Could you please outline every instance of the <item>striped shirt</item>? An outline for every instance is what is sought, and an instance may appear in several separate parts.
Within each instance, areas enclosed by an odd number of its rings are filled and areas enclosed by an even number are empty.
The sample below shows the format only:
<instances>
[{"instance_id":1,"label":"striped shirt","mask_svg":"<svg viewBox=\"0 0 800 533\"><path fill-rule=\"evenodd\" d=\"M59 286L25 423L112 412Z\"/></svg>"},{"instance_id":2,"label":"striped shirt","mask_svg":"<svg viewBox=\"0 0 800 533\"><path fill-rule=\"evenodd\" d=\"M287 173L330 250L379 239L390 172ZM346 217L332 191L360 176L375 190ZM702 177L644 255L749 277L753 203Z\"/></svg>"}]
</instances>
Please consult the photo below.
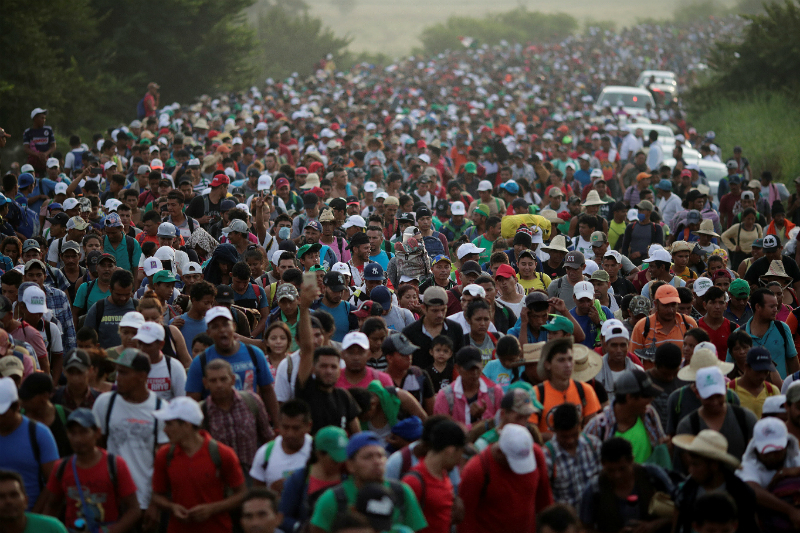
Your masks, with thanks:
<instances>
[{"instance_id":1,"label":"striped shirt","mask_svg":"<svg viewBox=\"0 0 800 533\"><path fill-rule=\"evenodd\" d=\"M630 349L640 357L650 360L654 359L654 353L656 348L666 343L672 343L682 348L684 336L687 330L697 327L697 322L692 317L676 313L674 325L667 331L659 322L655 313L647 317L639 320L635 326L631 335L631 344ZM645 339L644 333L645 325L649 317L650 328ZM652 356L648 357L650 352L652 352Z\"/></svg>"}]
</instances>

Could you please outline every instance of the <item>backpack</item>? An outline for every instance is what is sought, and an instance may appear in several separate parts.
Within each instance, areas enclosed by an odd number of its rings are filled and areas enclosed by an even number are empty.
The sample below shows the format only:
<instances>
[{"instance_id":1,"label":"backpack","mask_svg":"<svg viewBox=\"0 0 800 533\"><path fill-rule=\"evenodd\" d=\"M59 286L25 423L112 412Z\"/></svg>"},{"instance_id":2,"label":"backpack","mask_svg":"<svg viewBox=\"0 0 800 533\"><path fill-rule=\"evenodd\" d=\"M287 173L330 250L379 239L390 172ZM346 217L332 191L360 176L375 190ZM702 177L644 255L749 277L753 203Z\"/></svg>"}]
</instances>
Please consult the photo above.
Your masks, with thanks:
<instances>
[{"instance_id":1,"label":"backpack","mask_svg":"<svg viewBox=\"0 0 800 533\"><path fill-rule=\"evenodd\" d=\"M96 309L94 329L98 331L101 324L104 313L105 303L108 298L103 298L95 303ZM138 308L139 303L138 299L133 298L132 300L135 309Z\"/></svg>"},{"instance_id":2,"label":"backpack","mask_svg":"<svg viewBox=\"0 0 800 533\"><path fill-rule=\"evenodd\" d=\"M110 434L110 420L114 404L119 393L114 390L110 398L105 418L105 430L106 442L108 442L108 437ZM158 446L158 419L154 417L154 432L153 455L155 456ZM156 406L155 410L161 409L162 401L160 397L156 396Z\"/></svg>"},{"instance_id":3,"label":"backpack","mask_svg":"<svg viewBox=\"0 0 800 533\"><path fill-rule=\"evenodd\" d=\"M431 273L430 258L425 246L421 244L415 239L409 239L406 244L400 243L395 243L395 249L397 272L402 274L421 279L427 276ZM436 239L436 240L441 248L441 242Z\"/></svg>"},{"instance_id":4,"label":"backpack","mask_svg":"<svg viewBox=\"0 0 800 533\"><path fill-rule=\"evenodd\" d=\"M88 311L88 302L89 296L92 290L98 281L95 279L90 282L87 288L85 298L82 306L75 305L76 307L80 307L81 310L85 312Z\"/></svg>"},{"instance_id":5,"label":"backpack","mask_svg":"<svg viewBox=\"0 0 800 533\"><path fill-rule=\"evenodd\" d=\"M434 231L432 236L424 236L423 239L424 246L430 258L431 257L435 257L439 255L445 255L446 253L444 247L438 237L439 233Z\"/></svg>"},{"instance_id":6,"label":"backpack","mask_svg":"<svg viewBox=\"0 0 800 533\"><path fill-rule=\"evenodd\" d=\"M80 151L72 151L73 157L72 173L74 174L78 171L82 170L83 166L83 159L88 152L85 149Z\"/></svg>"},{"instance_id":7,"label":"backpack","mask_svg":"<svg viewBox=\"0 0 800 533\"><path fill-rule=\"evenodd\" d=\"M575 384L580 399L582 410L586 407L587 403L585 392L582 382L578 382L574 380L570 381ZM538 383L536 387L538 399L543 406L545 402L545 388L544 383Z\"/></svg>"},{"instance_id":8,"label":"backpack","mask_svg":"<svg viewBox=\"0 0 800 533\"><path fill-rule=\"evenodd\" d=\"M389 479L384 480L393 495L394 504L394 508L399 511L399 516L405 516L407 504L404 486L400 481ZM343 486L340 484L331 489L336 500L337 514L340 515L347 513L349 507L349 503L347 498L347 494Z\"/></svg>"},{"instance_id":9,"label":"backpack","mask_svg":"<svg viewBox=\"0 0 800 533\"><path fill-rule=\"evenodd\" d=\"M218 443L215 439L211 438L208 445L208 451L215 469L215 474L217 479L222 479L221 472L222 466L222 462ZM166 470L168 470L174 455L176 445L170 443L166 458Z\"/></svg>"},{"instance_id":10,"label":"backpack","mask_svg":"<svg viewBox=\"0 0 800 533\"><path fill-rule=\"evenodd\" d=\"M137 114L137 118L140 120L146 117L146 110L144 102L144 98L142 98L138 103L136 108Z\"/></svg>"},{"instance_id":11,"label":"backpack","mask_svg":"<svg viewBox=\"0 0 800 533\"><path fill-rule=\"evenodd\" d=\"M107 452L107 467L112 486L113 486L116 491L117 485L117 470L116 455ZM56 479L61 482L68 462L71 460L72 456L68 456L61 461L56 471Z\"/></svg>"},{"instance_id":12,"label":"backpack","mask_svg":"<svg viewBox=\"0 0 800 533\"><path fill-rule=\"evenodd\" d=\"M28 431L30 446L36 462L39 467L38 469L38 479L40 490L46 485L47 481L41 472L41 451L36 434L36 422L28 417Z\"/></svg>"},{"instance_id":13,"label":"backpack","mask_svg":"<svg viewBox=\"0 0 800 533\"><path fill-rule=\"evenodd\" d=\"M641 223L637 220L632 222L631 224L626 227L624 234L623 239L618 239L619 242L627 237L628 243L631 240L634 226L638 225ZM657 240L657 233L660 229L660 226L654 222L651 221L651 242L656 244Z\"/></svg>"}]
</instances>

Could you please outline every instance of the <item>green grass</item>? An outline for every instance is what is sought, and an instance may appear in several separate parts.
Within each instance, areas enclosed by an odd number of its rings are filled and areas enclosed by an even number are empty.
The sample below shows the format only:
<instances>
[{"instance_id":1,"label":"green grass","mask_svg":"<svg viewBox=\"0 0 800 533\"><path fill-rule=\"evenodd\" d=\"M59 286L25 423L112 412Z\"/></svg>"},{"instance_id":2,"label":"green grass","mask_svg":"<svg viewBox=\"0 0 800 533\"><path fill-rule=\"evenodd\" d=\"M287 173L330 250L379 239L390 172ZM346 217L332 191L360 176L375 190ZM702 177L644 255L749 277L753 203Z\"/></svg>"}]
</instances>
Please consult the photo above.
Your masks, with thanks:
<instances>
[{"instance_id":1,"label":"green grass","mask_svg":"<svg viewBox=\"0 0 800 533\"><path fill-rule=\"evenodd\" d=\"M776 180L789 184L800 175L800 108L795 100L780 93L763 93L752 97L735 101L729 100L720 101L708 111L691 119L700 133L713 130L716 135L716 142L722 149L722 153L726 158L731 154L735 145L741 145L745 157L749 159L754 176L765 170L771 171ZM794 187L790 185L789 190L793 191Z\"/></svg>"}]
</instances>

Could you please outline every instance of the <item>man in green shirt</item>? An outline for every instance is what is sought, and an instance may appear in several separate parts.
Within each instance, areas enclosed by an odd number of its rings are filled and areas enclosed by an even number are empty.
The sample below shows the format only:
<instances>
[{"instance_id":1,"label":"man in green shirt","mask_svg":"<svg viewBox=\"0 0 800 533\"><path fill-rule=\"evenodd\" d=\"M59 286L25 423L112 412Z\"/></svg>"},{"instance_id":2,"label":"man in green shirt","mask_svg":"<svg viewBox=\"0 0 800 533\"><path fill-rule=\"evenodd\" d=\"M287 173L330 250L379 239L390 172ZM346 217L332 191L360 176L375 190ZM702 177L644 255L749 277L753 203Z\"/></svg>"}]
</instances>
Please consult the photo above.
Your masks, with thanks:
<instances>
[{"instance_id":1,"label":"man in green shirt","mask_svg":"<svg viewBox=\"0 0 800 533\"><path fill-rule=\"evenodd\" d=\"M484 249L480 254L478 263L482 265L489 262L493 249L493 244L501 236L501 218L494 216L496 217L489 217L486 223L486 231L471 241L476 247Z\"/></svg>"},{"instance_id":2,"label":"man in green shirt","mask_svg":"<svg viewBox=\"0 0 800 533\"><path fill-rule=\"evenodd\" d=\"M119 215L115 213L111 213L105 217L104 222L105 232L103 252L113 254L116 258L116 265L124 270L131 272L135 275L137 271L141 254L141 248L138 241L133 238L123 234L123 226Z\"/></svg>"},{"instance_id":3,"label":"man in green shirt","mask_svg":"<svg viewBox=\"0 0 800 533\"><path fill-rule=\"evenodd\" d=\"M26 494L22 477L16 472L5 470L0 470L0 500L3 504L0 508L0 522L4 531L19 533L68 533L65 527L57 518L26 512L28 505L28 499Z\"/></svg>"},{"instance_id":4,"label":"man in green shirt","mask_svg":"<svg viewBox=\"0 0 800 533\"><path fill-rule=\"evenodd\" d=\"M348 510L338 508L342 494L346 499L348 508L354 506L360 489L368 483L381 483L396 495L394 512L392 523L404 525L416 532L428 526L414 492L406 484L391 480L384 480L384 475L386 460L386 453L380 438L373 432L367 431L353 435L348 443L346 464L349 476L341 485L327 490L317 500L311 520L311 533L330 532L334 521L337 516Z\"/></svg>"}]
</instances>

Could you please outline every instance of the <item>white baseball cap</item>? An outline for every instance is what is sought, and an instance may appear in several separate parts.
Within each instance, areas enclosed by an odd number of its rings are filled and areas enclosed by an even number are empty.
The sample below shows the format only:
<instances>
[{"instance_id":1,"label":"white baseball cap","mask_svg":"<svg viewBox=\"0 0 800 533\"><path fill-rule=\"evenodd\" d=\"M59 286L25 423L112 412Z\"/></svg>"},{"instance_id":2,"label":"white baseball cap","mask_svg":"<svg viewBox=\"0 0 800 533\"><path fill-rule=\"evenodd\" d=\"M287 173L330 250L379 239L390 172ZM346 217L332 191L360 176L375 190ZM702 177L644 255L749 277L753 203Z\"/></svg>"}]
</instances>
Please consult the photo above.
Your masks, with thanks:
<instances>
[{"instance_id":1,"label":"white baseball cap","mask_svg":"<svg viewBox=\"0 0 800 533\"><path fill-rule=\"evenodd\" d=\"M20 172L23 173L34 173L35 171L34 167L30 164L25 164L21 167Z\"/></svg>"},{"instance_id":2,"label":"white baseball cap","mask_svg":"<svg viewBox=\"0 0 800 533\"><path fill-rule=\"evenodd\" d=\"M603 257L610 257L614 259L620 264L622 263L622 254L619 252L615 250L607 250L604 255Z\"/></svg>"},{"instance_id":3,"label":"white baseball cap","mask_svg":"<svg viewBox=\"0 0 800 533\"><path fill-rule=\"evenodd\" d=\"M531 240L532 244L543 244L543 234L541 228L537 226L533 226L530 228L531 232Z\"/></svg>"},{"instance_id":4,"label":"white baseball cap","mask_svg":"<svg viewBox=\"0 0 800 533\"><path fill-rule=\"evenodd\" d=\"M75 198L69 198L65 200L63 204L62 204L65 211L73 209L79 206L79 201Z\"/></svg>"},{"instance_id":5,"label":"white baseball cap","mask_svg":"<svg viewBox=\"0 0 800 533\"><path fill-rule=\"evenodd\" d=\"M229 309L225 307L221 306L215 306L208 311L205 316L205 321L207 325L215 319L221 317L225 318L230 321L234 321L232 315Z\"/></svg>"},{"instance_id":6,"label":"white baseball cap","mask_svg":"<svg viewBox=\"0 0 800 533\"><path fill-rule=\"evenodd\" d=\"M471 243L465 243L460 246L457 250L457 256L459 260L460 260L467 255L472 254L479 254L485 251L485 248L478 248L475 244Z\"/></svg>"},{"instance_id":7,"label":"white baseball cap","mask_svg":"<svg viewBox=\"0 0 800 533\"><path fill-rule=\"evenodd\" d=\"M134 311L130 311L125 314L120 321L118 325L120 327L130 327L138 329L145 323L145 319L141 313Z\"/></svg>"},{"instance_id":8,"label":"white baseball cap","mask_svg":"<svg viewBox=\"0 0 800 533\"><path fill-rule=\"evenodd\" d=\"M46 163L46 167L49 168L59 168L59 160L56 158L52 157L47 159Z\"/></svg>"},{"instance_id":9,"label":"white baseball cap","mask_svg":"<svg viewBox=\"0 0 800 533\"><path fill-rule=\"evenodd\" d=\"M262 174L258 180L257 190L260 191L269 190L272 185L272 178L266 174Z\"/></svg>"},{"instance_id":10,"label":"white baseball cap","mask_svg":"<svg viewBox=\"0 0 800 533\"><path fill-rule=\"evenodd\" d=\"M638 219L638 210L634 208L632 208L627 211L627 213L626 217L628 221L637 221Z\"/></svg>"},{"instance_id":11,"label":"white baseball cap","mask_svg":"<svg viewBox=\"0 0 800 533\"><path fill-rule=\"evenodd\" d=\"M696 354L700 350L706 349L711 351L715 356L718 356L717 348L716 345L708 341L704 341L697 344L693 350L693 354Z\"/></svg>"},{"instance_id":12,"label":"white baseball cap","mask_svg":"<svg viewBox=\"0 0 800 533\"><path fill-rule=\"evenodd\" d=\"M352 275L348 265L342 262L336 262L331 269L332 272L336 272L340 273L344 275L350 276Z\"/></svg>"},{"instance_id":13,"label":"white baseball cap","mask_svg":"<svg viewBox=\"0 0 800 533\"><path fill-rule=\"evenodd\" d=\"M762 410L762 415L773 414L786 414L786 395L778 395L776 396L771 396L766 398L763 405Z\"/></svg>"},{"instance_id":14,"label":"white baseball cap","mask_svg":"<svg viewBox=\"0 0 800 533\"><path fill-rule=\"evenodd\" d=\"M112 167L116 167L117 166L115 161L111 160L105 163L103 168L105 169L103 170L107 170Z\"/></svg>"},{"instance_id":15,"label":"white baseball cap","mask_svg":"<svg viewBox=\"0 0 800 533\"><path fill-rule=\"evenodd\" d=\"M531 435L527 428L517 424L505 424L500 431L499 447L505 456L512 471L516 474L521 475L528 474L536 470L537 466L533 449L533 440Z\"/></svg>"},{"instance_id":16,"label":"white baseball cap","mask_svg":"<svg viewBox=\"0 0 800 533\"><path fill-rule=\"evenodd\" d=\"M202 274L202 267L199 263L195 262L189 262L186 267L183 271L183 274Z\"/></svg>"},{"instance_id":17,"label":"white baseball cap","mask_svg":"<svg viewBox=\"0 0 800 533\"><path fill-rule=\"evenodd\" d=\"M19 400L17 387L15 381L10 377L0 378L0 415L4 414L9 410L10 406Z\"/></svg>"},{"instance_id":18,"label":"white baseball cap","mask_svg":"<svg viewBox=\"0 0 800 533\"><path fill-rule=\"evenodd\" d=\"M150 277L157 272L163 269L161 261L154 257L151 257L144 260L143 268L146 276Z\"/></svg>"},{"instance_id":19,"label":"white baseball cap","mask_svg":"<svg viewBox=\"0 0 800 533\"><path fill-rule=\"evenodd\" d=\"M196 426L201 426L204 418L201 407L197 401L187 396L179 396L168 402L164 408L153 412L153 416L158 419L163 421L176 420L181 420Z\"/></svg>"},{"instance_id":20,"label":"white baseball cap","mask_svg":"<svg viewBox=\"0 0 800 533\"><path fill-rule=\"evenodd\" d=\"M116 211L119 206L123 204L122 203L121 201L115 198L109 198L106 202L104 207L107 212L112 212Z\"/></svg>"},{"instance_id":21,"label":"white baseball cap","mask_svg":"<svg viewBox=\"0 0 800 533\"><path fill-rule=\"evenodd\" d=\"M761 454L782 450L786 448L788 444L788 430L784 422L777 418L773 417L767 417L760 420L756 423L753 429L753 440L756 451Z\"/></svg>"},{"instance_id":22,"label":"white baseball cap","mask_svg":"<svg viewBox=\"0 0 800 533\"><path fill-rule=\"evenodd\" d=\"M342 226L342 229L346 229L352 227L366 228L366 222L362 216L358 215L351 215L347 220Z\"/></svg>"},{"instance_id":23,"label":"white baseball cap","mask_svg":"<svg viewBox=\"0 0 800 533\"><path fill-rule=\"evenodd\" d=\"M355 345L359 346L365 350L369 350L369 339L364 333L357 331L347 333L342 341L342 350L346 350L352 346Z\"/></svg>"},{"instance_id":24,"label":"white baseball cap","mask_svg":"<svg viewBox=\"0 0 800 533\"><path fill-rule=\"evenodd\" d=\"M285 250L278 250L274 251L271 257L271 263L276 266L278 266L279 260L280 262L281 257Z\"/></svg>"},{"instance_id":25,"label":"white baseball cap","mask_svg":"<svg viewBox=\"0 0 800 533\"><path fill-rule=\"evenodd\" d=\"M672 259L671 254L662 248L660 249L652 249L647 260L646 258L643 262L648 263L658 261L662 262L671 263Z\"/></svg>"},{"instance_id":26,"label":"white baseball cap","mask_svg":"<svg viewBox=\"0 0 800 533\"><path fill-rule=\"evenodd\" d=\"M165 337L164 327L162 325L155 322L146 322L140 326L137 333L134 337L135 340L138 340L146 344L151 344L159 341L163 341Z\"/></svg>"},{"instance_id":27,"label":"white baseball cap","mask_svg":"<svg viewBox=\"0 0 800 533\"><path fill-rule=\"evenodd\" d=\"M707 277L698 277L694 282L692 286L694 293L698 296L703 296L713 285L712 280Z\"/></svg>"},{"instance_id":28,"label":"white baseball cap","mask_svg":"<svg viewBox=\"0 0 800 533\"><path fill-rule=\"evenodd\" d=\"M726 391L725 379L720 369L716 366L712 366L699 369L696 374L696 387L701 398L706 399L713 395L718 394L724 395Z\"/></svg>"},{"instance_id":29,"label":"white baseball cap","mask_svg":"<svg viewBox=\"0 0 800 533\"><path fill-rule=\"evenodd\" d=\"M630 337L630 334L628 330L620 320L614 319L608 319L602 325L601 330L601 334L604 340L607 342L612 339L617 338L623 338L629 341Z\"/></svg>"},{"instance_id":30,"label":"white baseball cap","mask_svg":"<svg viewBox=\"0 0 800 533\"><path fill-rule=\"evenodd\" d=\"M41 313L43 314L47 312L46 297L44 291L37 286L29 286L24 292L22 296L22 303L24 303L28 312L36 314Z\"/></svg>"},{"instance_id":31,"label":"white baseball cap","mask_svg":"<svg viewBox=\"0 0 800 533\"><path fill-rule=\"evenodd\" d=\"M573 296L574 300L578 300L582 298L589 298L593 300L595 292L594 287L589 281L583 281L578 283L573 286Z\"/></svg>"},{"instance_id":32,"label":"white baseball cap","mask_svg":"<svg viewBox=\"0 0 800 533\"><path fill-rule=\"evenodd\" d=\"M365 183L363 187L365 192L375 192L377 189L377 185L374 181L369 181Z\"/></svg>"},{"instance_id":33,"label":"white baseball cap","mask_svg":"<svg viewBox=\"0 0 800 533\"><path fill-rule=\"evenodd\" d=\"M65 194L67 193L68 185L63 182L59 182L55 184L54 193L56 195L61 194Z\"/></svg>"},{"instance_id":34,"label":"white baseball cap","mask_svg":"<svg viewBox=\"0 0 800 533\"><path fill-rule=\"evenodd\" d=\"M477 191L490 191L494 188L493 187L491 182L487 180L481 180L478 185Z\"/></svg>"},{"instance_id":35,"label":"white baseball cap","mask_svg":"<svg viewBox=\"0 0 800 533\"><path fill-rule=\"evenodd\" d=\"M469 284L463 288L462 292L468 294L473 297L484 298L486 297L486 293L484 288L480 285L474 284Z\"/></svg>"},{"instance_id":36,"label":"white baseball cap","mask_svg":"<svg viewBox=\"0 0 800 533\"><path fill-rule=\"evenodd\" d=\"M457 201L452 203L451 207L451 211L452 215L465 215L466 211L464 203L460 201Z\"/></svg>"}]
</instances>

